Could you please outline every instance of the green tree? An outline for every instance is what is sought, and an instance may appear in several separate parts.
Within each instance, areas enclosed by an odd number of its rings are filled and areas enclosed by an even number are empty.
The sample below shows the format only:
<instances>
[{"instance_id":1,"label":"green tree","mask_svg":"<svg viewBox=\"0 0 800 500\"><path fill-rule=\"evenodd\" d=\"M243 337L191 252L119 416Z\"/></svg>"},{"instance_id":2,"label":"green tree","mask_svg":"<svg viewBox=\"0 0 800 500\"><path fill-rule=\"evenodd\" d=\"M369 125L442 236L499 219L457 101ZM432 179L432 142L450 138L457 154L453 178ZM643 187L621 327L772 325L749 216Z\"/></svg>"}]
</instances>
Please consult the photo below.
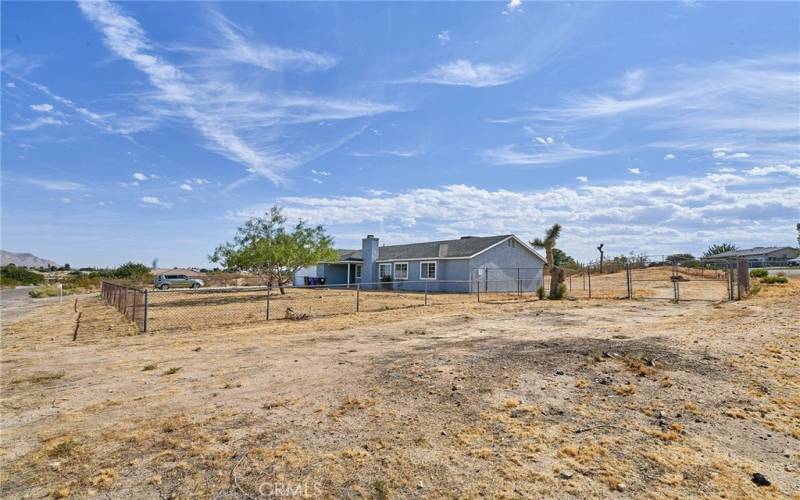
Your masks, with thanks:
<instances>
[{"instance_id":1,"label":"green tree","mask_svg":"<svg viewBox=\"0 0 800 500\"><path fill-rule=\"evenodd\" d=\"M558 267L567 267L572 268L578 266L575 260L560 249L553 247L553 257L554 265Z\"/></svg>"},{"instance_id":2,"label":"green tree","mask_svg":"<svg viewBox=\"0 0 800 500\"><path fill-rule=\"evenodd\" d=\"M668 262L673 263L677 262L680 263L686 261L692 261L696 260L692 254L686 253L676 254L670 255L664 259Z\"/></svg>"},{"instance_id":3,"label":"green tree","mask_svg":"<svg viewBox=\"0 0 800 500\"><path fill-rule=\"evenodd\" d=\"M284 294L284 286L290 282L299 269L322 261L338 259L338 255L333 246L333 241L321 225L311 227L301 220L289 231L284 227L287 220L278 206L274 206L262 217L251 218L239 227L233 241L218 246L208 260L221 263L226 269L236 271L248 271L258 276L262 281L271 286L277 285Z\"/></svg>"},{"instance_id":4,"label":"green tree","mask_svg":"<svg viewBox=\"0 0 800 500\"><path fill-rule=\"evenodd\" d=\"M149 275L150 270L146 265L130 261L121 265L112 271L111 273L114 278L127 279L134 279L143 277Z\"/></svg>"},{"instance_id":5,"label":"green tree","mask_svg":"<svg viewBox=\"0 0 800 500\"><path fill-rule=\"evenodd\" d=\"M734 251L739 250L735 244L728 242L724 242L717 244L713 244L704 252L703 257L707 258L726 252L730 251Z\"/></svg>"},{"instance_id":6,"label":"green tree","mask_svg":"<svg viewBox=\"0 0 800 500\"><path fill-rule=\"evenodd\" d=\"M553 250L555 247L556 240L560 237L561 227L559 224L555 224L547 230L544 239L536 238L530 242L532 246L536 248L545 249L548 268L552 269L554 266L554 259Z\"/></svg>"}]
</instances>

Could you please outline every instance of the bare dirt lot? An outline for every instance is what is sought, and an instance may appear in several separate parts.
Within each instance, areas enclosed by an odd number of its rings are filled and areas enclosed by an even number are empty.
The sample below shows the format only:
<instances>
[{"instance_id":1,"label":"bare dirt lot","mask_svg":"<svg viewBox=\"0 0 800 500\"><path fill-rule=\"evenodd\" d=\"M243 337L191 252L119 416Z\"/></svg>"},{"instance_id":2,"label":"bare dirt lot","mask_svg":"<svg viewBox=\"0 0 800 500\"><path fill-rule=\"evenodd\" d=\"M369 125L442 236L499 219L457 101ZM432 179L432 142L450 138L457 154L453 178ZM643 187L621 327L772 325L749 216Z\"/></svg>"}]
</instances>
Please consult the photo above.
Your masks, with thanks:
<instances>
[{"instance_id":1,"label":"bare dirt lot","mask_svg":"<svg viewBox=\"0 0 800 500\"><path fill-rule=\"evenodd\" d=\"M254 498L295 494L310 497L461 497L798 498L800 486L800 281L766 286L755 297L735 303L606 300L530 301L502 304L458 303L232 327L214 327L140 335L114 310L95 298L80 300L81 325L77 341L71 341L76 317L72 302L45 306L18 323L4 326L2 342L2 495L7 498L57 496ZM752 474L761 473L772 485L757 486Z\"/></svg>"}]
</instances>

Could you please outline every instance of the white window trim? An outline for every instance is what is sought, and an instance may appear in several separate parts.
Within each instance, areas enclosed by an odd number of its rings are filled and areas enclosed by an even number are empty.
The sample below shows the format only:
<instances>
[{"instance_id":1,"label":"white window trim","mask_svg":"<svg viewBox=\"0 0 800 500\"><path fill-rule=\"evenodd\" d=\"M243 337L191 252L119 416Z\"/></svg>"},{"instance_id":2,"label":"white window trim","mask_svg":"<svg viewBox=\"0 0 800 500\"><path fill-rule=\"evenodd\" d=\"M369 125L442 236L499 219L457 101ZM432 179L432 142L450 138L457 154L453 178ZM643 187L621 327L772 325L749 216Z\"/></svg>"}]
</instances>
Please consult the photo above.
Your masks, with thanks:
<instances>
[{"instance_id":1,"label":"white window trim","mask_svg":"<svg viewBox=\"0 0 800 500\"><path fill-rule=\"evenodd\" d=\"M354 275L355 279L360 280L361 278L362 268L362 264L355 264L355 266Z\"/></svg>"},{"instance_id":2,"label":"white window trim","mask_svg":"<svg viewBox=\"0 0 800 500\"><path fill-rule=\"evenodd\" d=\"M398 281L403 280L408 280L409 270L408 262L394 262L393 265L393 279ZM405 265L406 267L406 275L407 276L398 278L397 275L397 266L400 265Z\"/></svg>"},{"instance_id":3,"label":"white window trim","mask_svg":"<svg viewBox=\"0 0 800 500\"><path fill-rule=\"evenodd\" d=\"M390 278L392 278L393 274L393 267L392 263L379 263L379 268L378 279L384 279L381 275L381 271L384 266L388 267L388 272L384 275Z\"/></svg>"},{"instance_id":4,"label":"white window trim","mask_svg":"<svg viewBox=\"0 0 800 500\"><path fill-rule=\"evenodd\" d=\"M438 269L438 265L436 261L421 261L419 265L420 265L419 271L420 280L436 280L437 278ZM422 268L424 264L433 264L434 268L434 277L432 278L427 277L423 277Z\"/></svg>"}]
</instances>

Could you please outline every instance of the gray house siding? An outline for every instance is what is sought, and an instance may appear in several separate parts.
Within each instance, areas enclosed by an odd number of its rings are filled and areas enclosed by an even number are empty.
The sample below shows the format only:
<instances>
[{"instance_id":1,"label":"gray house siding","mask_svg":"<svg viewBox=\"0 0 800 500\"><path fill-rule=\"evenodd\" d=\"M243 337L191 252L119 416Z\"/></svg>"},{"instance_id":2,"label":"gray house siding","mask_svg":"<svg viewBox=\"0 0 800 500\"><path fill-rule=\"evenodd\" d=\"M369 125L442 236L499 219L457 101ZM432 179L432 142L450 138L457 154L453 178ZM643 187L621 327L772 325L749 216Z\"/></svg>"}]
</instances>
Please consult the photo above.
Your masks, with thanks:
<instances>
[{"instance_id":1,"label":"gray house siding","mask_svg":"<svg viewBox=\"0 0 800 500\"><path fill-rule=\"evenodd\" d=\"M521 291L533 292L543 284L543 272L544 262L518 242L514 242L513 246L506 241L469 260L470 270L473 277L472 291L476 290L477 276L480 276L481 291L517 291L517 280L519 275Z\"/></svg>"},{"instance_id":2,"label":"gray house siding","mask_svg":"<svg viewBox=\"0 0 800 500\"><path fill-rule=\"evenodd\" d=\"M500 291L515 292L519 289L526 292L534 291L542 284L544 260L511 236L489 237L466 240L454 240L414 245L379 247L377 238L370 236L362 240L361 253L354 255L357 251L340 251L349 253L342 258L349 260L363 257L363 266L360 280L355 280L355 261L350 264L350 285L362 282L362 289L388 289L398 291L458 292L464 293L477 291L479 278L482 291ZM342 285L348 283L347 263L320 263L317 267L317 276L326 278L326 285ZM436 279L422 280L420 276L422 262L436 262ZM391 264L393 281L380 284L379 264ZM394 273L394 264L403 262L408 264L408 275L406 280L398 280ZM438 258L411 258L415 254L421 257L432 251L439 252ZM410 258L399 258L408 253ZM479 253L475 258L471 252ZM518 284L518 277L523 281Z\"/></svg>"}]
</instances>

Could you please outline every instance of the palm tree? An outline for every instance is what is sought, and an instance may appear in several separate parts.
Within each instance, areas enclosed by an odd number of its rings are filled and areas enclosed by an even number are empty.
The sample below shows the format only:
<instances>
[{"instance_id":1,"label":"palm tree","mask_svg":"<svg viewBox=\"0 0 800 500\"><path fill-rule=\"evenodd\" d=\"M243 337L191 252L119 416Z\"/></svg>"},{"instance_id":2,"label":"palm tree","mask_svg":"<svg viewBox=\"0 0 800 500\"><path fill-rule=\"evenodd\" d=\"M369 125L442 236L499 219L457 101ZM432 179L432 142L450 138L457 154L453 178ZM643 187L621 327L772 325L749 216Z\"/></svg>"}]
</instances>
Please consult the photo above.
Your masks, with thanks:
<instances>
[{"instance_id":1,"label":"palm tree","mask_svg":"<svg viewBox=\"0 0 800 500\"><path fill-rule=\"evenodd\" d=\"M561 228L560 224L554 224L546 233L544 239L536 238L531 242L531 245L536 248L544 248L546 253L546 257L548 268L552 269L554 265L553 252L553 248L555 247L556 241L560 236Z\"/></svg>"}]
</instances>

